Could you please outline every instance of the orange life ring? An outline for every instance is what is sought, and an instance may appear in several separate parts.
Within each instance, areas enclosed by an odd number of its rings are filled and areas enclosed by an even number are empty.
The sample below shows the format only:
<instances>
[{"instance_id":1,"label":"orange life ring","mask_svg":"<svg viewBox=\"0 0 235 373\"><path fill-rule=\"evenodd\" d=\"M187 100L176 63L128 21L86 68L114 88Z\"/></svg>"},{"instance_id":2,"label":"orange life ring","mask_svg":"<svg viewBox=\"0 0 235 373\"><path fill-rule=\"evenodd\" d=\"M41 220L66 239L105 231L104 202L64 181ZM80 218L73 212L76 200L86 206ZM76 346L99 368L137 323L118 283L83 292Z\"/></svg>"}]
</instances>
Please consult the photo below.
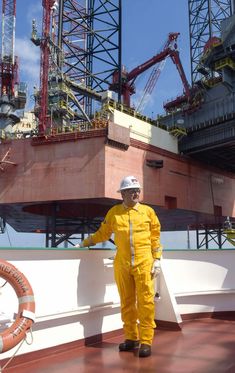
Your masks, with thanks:
<instances>
[{"instance_id":1,"label":"orange life ring","mask_svg":"<svg viewBox=\"0 0 235 373\"><path fill-rule=\"evenodd\" d=\"M21 340L25 338L27 332L31 327L34 321L35 304L33 291L28 281L24 275L14 266L10 263L1 259L0 260L0 277L1 277L11 284L17 295L19 304L18 308L18 312L14 323L0 334L0 353L7 351L16 346Z\"/></svg>"}]
</instances>

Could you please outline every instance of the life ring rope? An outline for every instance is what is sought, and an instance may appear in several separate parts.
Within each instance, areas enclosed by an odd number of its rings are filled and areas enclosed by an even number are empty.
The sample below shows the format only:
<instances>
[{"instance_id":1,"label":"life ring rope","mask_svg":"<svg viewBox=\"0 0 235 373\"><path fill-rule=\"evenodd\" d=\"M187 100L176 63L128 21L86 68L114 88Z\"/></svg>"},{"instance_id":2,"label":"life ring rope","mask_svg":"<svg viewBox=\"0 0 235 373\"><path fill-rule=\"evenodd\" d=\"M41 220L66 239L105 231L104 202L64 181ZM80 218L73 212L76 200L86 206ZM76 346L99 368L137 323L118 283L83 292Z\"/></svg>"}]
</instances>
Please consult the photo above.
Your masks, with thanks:
<instances>
[{"instance_id":1,"label":"life ring rope","mask_svg":"<svg viewBox=\"0 0 235 373\"><path fill-rule=\"evenodd\" d=\"M18 298L18 312L16 316L15 320L12 325L1 333L0 334L0 354L11 349L17 345L21 341L25 339L27 331L31 328L33 323L35 320L35 303L33 291L28 281L24 275L14 266L10 263L6 261L0 259L0 277L8 281L15 291Z\"/></svg>"},{"instance_id":2,"label":"life ring rope","mask_svg":"<svg viewBox=\"0 0 235 373\"><path fill-rule=\"evenodd\" d=\"M16 355L20 349L23 343L25 342L29 345L31 345L33 342L33 337L32 328L30 328L29 332L26 336L20 343L17 348L14 352L12 356L10 358L6 363L4 366L0 367L0 373L4 371L2 370L6 370L5 369L10 363ZM27 339L28 334L32 335L31 336L31 340L30 343Z\"/></svg>"}]
</instances>

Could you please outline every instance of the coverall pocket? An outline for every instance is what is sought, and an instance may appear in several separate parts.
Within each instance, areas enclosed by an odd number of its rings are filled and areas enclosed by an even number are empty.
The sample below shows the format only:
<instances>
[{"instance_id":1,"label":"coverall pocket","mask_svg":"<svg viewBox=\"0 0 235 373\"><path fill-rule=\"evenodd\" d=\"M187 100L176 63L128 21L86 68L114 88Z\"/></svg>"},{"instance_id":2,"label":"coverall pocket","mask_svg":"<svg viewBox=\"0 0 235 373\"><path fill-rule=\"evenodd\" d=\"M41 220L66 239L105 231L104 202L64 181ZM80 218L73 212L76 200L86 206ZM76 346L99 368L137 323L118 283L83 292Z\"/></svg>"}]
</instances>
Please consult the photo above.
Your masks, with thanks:
<instances>
[{"instance_id":1,"label":"coverall pocket","mask_svg":"<svg viewBox=\"0 0 235 373\"><path fill-rule=\"evenodd\" d=\"M139 289L141 293L142 293L144 297L150 297L154 296L154 292L153 283L151 276L151 264L150 264L143 266L144 267L138 269L139 285L140 289Z\"/></svg>"}]
</instances>

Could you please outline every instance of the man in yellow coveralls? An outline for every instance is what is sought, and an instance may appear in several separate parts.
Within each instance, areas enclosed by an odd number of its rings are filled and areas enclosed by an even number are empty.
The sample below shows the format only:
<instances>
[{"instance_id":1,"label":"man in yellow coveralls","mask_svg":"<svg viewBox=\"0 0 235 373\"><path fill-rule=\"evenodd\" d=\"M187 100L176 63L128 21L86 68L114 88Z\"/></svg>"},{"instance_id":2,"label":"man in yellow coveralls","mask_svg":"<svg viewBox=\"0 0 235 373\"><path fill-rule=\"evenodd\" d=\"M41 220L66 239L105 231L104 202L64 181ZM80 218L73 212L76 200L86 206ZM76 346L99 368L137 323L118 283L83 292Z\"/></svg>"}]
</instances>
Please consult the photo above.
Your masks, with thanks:
<instances>
[{"instance_id":1,"label":"man in yellow coveralls","mask_svg":"<svg viewBox=\"0 0 235 373\"><path fill-rule=\"evenodd\" d=\"M153 209L146 205L139 203L139 199L141 187L137 179L133 176L127 176L121 182L119 192L121 192L123 203L113 206L108 212L99 229L93 234L89 236L80 244L75 247L87 247L108 240L114 232L114 241L117 247L117 253L114 260L114 273L120 297L121 305L121 313L124 331L125 341L119 345L119 351L132 351L139 348L139 357L147 357L151 355L151 347L154 334L155 323L154 320L154 286L153 279L159 274L161 269L160 262L162 251L162 247L160 243L160 223Z\"/></svg>"}]
</instances>

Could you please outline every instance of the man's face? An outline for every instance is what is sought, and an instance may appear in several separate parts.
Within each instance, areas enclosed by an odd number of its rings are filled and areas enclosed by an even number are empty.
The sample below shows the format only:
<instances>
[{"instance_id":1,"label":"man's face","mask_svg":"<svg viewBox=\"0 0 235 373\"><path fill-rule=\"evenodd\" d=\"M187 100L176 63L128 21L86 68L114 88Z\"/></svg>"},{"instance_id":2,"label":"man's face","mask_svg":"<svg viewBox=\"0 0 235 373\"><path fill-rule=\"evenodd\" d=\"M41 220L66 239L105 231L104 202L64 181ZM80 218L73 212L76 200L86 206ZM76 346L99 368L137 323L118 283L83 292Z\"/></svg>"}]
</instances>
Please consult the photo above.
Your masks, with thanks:
<instances>
[{"instance_id":1,"label":"man's face","mask_svg":"<svg viewBox=\"0 0 235 373\"><path fill-rule=\"evenodd\" d=\"M131 207L132 207L137 203L139 202L140 193L140 189L138 188L130 188L132 189L127 189L122 191L121 194L124 202L126 206Z\"/></svg>"}]
</instances>

